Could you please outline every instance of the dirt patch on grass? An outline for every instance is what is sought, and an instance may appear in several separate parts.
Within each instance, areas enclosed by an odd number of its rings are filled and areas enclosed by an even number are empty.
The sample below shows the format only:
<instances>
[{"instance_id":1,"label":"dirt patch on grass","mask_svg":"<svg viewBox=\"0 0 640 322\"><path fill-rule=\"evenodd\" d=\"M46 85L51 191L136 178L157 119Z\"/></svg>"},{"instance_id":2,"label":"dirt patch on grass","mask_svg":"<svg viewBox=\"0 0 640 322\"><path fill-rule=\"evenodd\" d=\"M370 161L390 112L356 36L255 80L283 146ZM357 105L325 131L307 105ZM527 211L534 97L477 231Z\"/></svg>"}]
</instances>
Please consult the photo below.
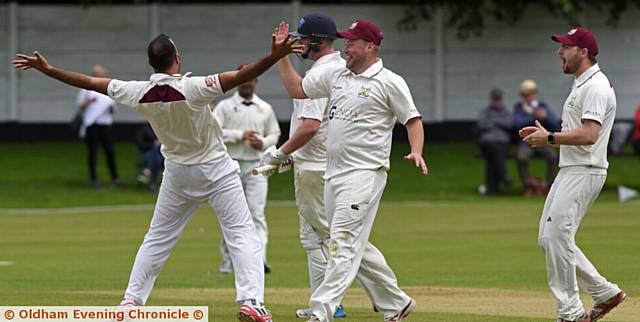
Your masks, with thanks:
<instances>
[{"instance_id":1,"label":"dirt patch on grass","mask_svg":"<svg viewBox=\"0 0 640 322\"><path fill-rule=\"evenodd\" d=\"M467 314L533 318L548 318L552 321L555 316L555 301L548 291L508 290L502 289L452 288L424 288L404 288L406 292L418 302L417 311L424 312L458 313ZM206 299L213 302L227 302L235 297L235 290L231 289L156 289L153 293L153 298L160 299L201 300ZM308 290L295 288L266 289L267 303L276 304L305 306L307 304ZM622 305L607 316L606 321L637 322L640 309L640 300L628 297ZM347 308L371 308L371 303L365 292L358 288L352 288L348 292L343 302ZM121 294L123 291L93 291L84 293ZM591 308L590 299L583 294L586 307Z\"/></svg>"}]
</instances>

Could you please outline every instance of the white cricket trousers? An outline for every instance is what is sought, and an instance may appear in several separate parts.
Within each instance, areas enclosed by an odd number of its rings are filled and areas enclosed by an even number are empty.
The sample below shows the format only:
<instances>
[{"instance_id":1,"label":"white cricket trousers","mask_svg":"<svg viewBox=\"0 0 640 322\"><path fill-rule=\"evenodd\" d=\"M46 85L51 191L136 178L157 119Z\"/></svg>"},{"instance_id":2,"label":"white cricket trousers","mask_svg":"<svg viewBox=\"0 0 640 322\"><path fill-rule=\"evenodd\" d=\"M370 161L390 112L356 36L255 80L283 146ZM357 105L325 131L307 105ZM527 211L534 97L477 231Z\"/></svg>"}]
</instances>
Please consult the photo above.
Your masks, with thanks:
<instances>
[{"instance_id":1,"label":"white cricket trousers","mask_svg":"<svg viewBox=\"0 0 640 322\"><path fill-rule=\"evenodd\" d=\"M208 202L216 214L230 253L234 268L236 289L236 301L240 303L248 299L255 299L260 302L264 302L264 272L262 258L263 251L256 233L237 172L238 164L226 156L207 163L195 165L179 165L166 160L164 174L150 227L138 251L124 298L133 301L140 306L145 304L151 292L154 282L176 244L183 229L193 214L204 201Z\"/></svg>"},{"instance_id":2,"label":"white cricket trousers","mask_svg":"<svg viewBox=\"0 0 640 322\"><path fill-rule=\"evenodd\" d=\"M356 277L371 299L375 308L384 313L385 318L391 316L402 310L410 301L410 297L398 287L396 277L379 250L373 245L368 240L386 182L387 174L385 170L354 170L325 180L325 205L329 220L330 231L329 256L324 280L311 296L310 306L314 314L322 321L333 321L334 310Z\"/></svg>"},{"instance_id":3,"label":"white cricket trousers","mask_svg":"<svg viewBox=\"0 0 640 322\"><path fill-rule=\"evenodd\" d=\"M313 293L323 280L328 257L329 229L328 221L324 205L324 180L323 178L325 171L308 167L303 163L294 163L294 182L296 203L298 210L300 226L300 230L299 235L301 243L307 254L307 260L311 293Z\"/></svg>"},{"instance_id":4,"label":"white cricket trousers","mask_svg":"<svg viewBox=\"0 0 640 322\"><path fill-rule=\"evenodd\" d=\"M576 245L575 236L581 221L598 196L604 184L607 170L580 166L573 166L561 168L553 184L546 200L540 223L539 236L539 245L543 248L546 258L548 283L557 302L557 308L558 318L571 321L578 319L586 312L579 296L579 286L592 296L593 300L597 303L603 302L616 295L620 290L617 285L611 283L601 276L593 265Z\"/></svg>"},{"instance_id":5,"label":"white cricket trousers","mask_svg":"<svg viewBox=\"0 0 640 322\"><path fill-rule=\"evenodd\" d=\"M264 210L266 205L268 189L268 177L261 175L253 176L251 170L261 165L259 160L255 161L237 161L240 167L240 178L244 193L254 225L255 225L257 235L261 243L264 253L263 257L264 263L267 263L266 255L268 240L268 228ZM220 249L223 262L230 259L229 251L224 238L221 240Z\"/></svg>"}]
</instances>

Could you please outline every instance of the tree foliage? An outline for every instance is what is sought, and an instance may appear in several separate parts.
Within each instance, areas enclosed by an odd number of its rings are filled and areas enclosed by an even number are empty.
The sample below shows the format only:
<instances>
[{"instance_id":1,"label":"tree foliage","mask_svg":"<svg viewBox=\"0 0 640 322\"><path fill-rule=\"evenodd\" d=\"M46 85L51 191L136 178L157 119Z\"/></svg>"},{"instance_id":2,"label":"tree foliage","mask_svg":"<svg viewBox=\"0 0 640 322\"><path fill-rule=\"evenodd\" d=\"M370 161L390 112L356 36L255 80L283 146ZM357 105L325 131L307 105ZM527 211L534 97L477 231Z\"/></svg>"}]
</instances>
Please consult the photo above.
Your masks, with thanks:
<instances>
[{"instance_id":1,"label":"tree foliage","mask_svg":"<svg viewBox=\"0 0 640 322\"><path fill-rule=\"evenodd\" d=\"M588 9L607 15L606 23L611 26L616 26L623 12L634 6L640 8L640 0L524 0L409 0L403 17L398 23L400 28L406 30L416 30L420 21L432 19L437 10L442 10L444 22L447 26L456 28L458 37L462 39L481 35L486 19L491 18L512 25L516 24L530 7L537 6L543 8L552 15L566 20L569 25L574 26L581 25L583 15Z\"/></svg>"}]
</instances>

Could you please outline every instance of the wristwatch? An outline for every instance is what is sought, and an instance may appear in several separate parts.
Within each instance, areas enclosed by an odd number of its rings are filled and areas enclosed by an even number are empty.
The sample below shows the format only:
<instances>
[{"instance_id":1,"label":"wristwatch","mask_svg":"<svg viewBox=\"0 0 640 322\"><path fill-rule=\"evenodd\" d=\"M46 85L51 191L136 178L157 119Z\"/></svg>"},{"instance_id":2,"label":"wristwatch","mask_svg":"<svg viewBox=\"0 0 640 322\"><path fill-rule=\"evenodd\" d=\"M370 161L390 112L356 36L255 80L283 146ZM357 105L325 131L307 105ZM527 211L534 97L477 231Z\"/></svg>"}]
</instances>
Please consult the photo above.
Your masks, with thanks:
<instances>
[{"instance_id":1,"label":"wristwatch","mask_svg":"<svg viewBox=\"0 0 640 322\"><path fill-rule=\"evenodd\" d=\"M550 145L552 145L556 144L555 132L554 134L554 132L550 132L547 137L547 140Z\"/></svg>"}]
</instances>

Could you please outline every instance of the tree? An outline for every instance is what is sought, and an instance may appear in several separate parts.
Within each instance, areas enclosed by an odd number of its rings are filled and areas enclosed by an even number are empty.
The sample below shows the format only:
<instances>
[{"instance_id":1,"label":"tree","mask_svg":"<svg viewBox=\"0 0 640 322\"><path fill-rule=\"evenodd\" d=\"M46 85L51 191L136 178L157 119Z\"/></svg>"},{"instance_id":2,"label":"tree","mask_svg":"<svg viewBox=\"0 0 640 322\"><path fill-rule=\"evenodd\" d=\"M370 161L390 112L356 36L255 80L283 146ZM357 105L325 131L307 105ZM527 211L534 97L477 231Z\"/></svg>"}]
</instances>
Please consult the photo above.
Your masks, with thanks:
<instances>
[{"instance_id":1,"label":"tree","mask_svg":"<svg viewBox=\"0 0 640 322\"><path fill-rule=\"evenodd\" d=\"M444 17L447 26L456 28L458 37L462 39L481 35L486 19L490 17L513 26L518 22L529 7L534 5L541 6L554 16L561 17L574 27L581 24L581 15L587 10L592 9L609 14L605 23L611 26L616 26L622 13L632 4L640 9L640 0L540 0L536 1L528 0L409 0L403 17L398 23L400 28L406 30L416 30L420 21L432 19L437 10L442 10Z\"/></svg>"}]
</instances>

